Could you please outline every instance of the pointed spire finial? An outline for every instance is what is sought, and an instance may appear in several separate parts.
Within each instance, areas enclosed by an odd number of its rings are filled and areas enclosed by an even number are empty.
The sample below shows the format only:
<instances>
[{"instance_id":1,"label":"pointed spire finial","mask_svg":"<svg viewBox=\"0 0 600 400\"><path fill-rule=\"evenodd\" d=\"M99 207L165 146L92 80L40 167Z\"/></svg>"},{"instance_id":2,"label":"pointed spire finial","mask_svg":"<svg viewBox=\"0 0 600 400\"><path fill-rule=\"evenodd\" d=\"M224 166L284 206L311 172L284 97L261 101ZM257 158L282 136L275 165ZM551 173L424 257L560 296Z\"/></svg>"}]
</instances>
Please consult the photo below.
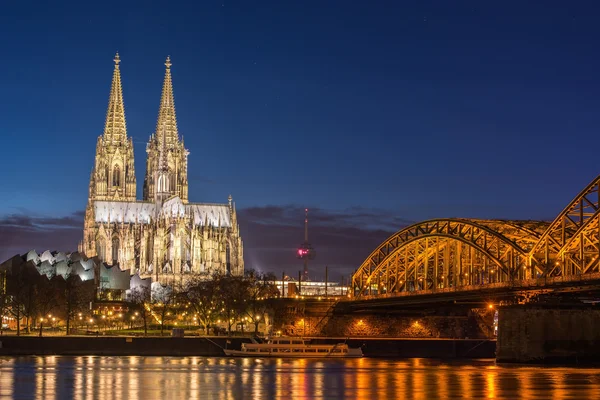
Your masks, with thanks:
<instances>
[{"instance_id":1,"label":"pointed spire finial","mask_svg":"<svg viewBox=\"0 0 600 400\"><path fill-rule=\"evenodd\" d=\"M127 139L126 125L120 71L119 67L120 59L118 52L117 52L113 60L115 64L109 97L109 102L106 117L104 132L103 134L106 141L114 143L124 143Z\"/></svg>"},{"instance_id":2,"label":"pointed spire finial","mask_svg":"<svg viewBox=\"0 0 600 400\"><path fill-rule=\"evenodd\" d=\"M179 139L174 102L173 88L170 68L172 64L169 56L168 56L165 63L166 68L163 85L158 117L156 131L156 135L160 142L163 136L166 140L167 146L170 147L178 143Z\"/></svg>"}]
</instances>

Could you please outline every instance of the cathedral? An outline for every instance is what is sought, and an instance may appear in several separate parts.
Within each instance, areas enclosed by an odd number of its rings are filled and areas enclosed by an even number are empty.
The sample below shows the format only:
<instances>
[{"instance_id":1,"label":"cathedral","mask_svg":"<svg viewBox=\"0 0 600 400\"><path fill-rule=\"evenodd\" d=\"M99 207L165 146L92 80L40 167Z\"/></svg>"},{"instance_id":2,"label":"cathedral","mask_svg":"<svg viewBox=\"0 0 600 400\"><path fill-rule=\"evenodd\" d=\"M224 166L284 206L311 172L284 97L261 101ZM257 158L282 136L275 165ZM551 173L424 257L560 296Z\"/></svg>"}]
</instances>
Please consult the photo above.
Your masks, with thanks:
<instances>
[{"instance_id":1,"label":"cathedral","mask_svg":"<svg viewBox=\"0 0 600 400\"><path fill-rule=\"evenodd\" d=\"M120 59L117 53L115 62L104 132L97 139L95 160L90 179L88 203L85 214L83 238L79 249L88 257L96 256L107 264L117 265L123 270L163 283L184 279L186 274L219 272L242 276L244 269L242 240L240 236L235 207L230 195L226 204L191 203L188 199L188 152L178 132L171 74L171 63L168 56L165 64L166 68L155 133L150 136L146 149L147 157L142 200L137 200L133 142L127 133L120 72Z\"/></svg>"}]
</instances>

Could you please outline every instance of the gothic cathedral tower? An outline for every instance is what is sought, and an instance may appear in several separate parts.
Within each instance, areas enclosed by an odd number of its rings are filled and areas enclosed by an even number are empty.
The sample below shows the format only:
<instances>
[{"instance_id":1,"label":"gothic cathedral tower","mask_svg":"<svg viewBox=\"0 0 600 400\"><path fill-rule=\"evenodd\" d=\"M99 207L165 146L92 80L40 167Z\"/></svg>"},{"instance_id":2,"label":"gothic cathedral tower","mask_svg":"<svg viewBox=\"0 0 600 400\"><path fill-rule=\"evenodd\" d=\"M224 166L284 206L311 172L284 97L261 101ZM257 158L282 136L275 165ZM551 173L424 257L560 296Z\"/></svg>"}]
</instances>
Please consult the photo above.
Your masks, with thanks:
<instances>
[{"instance_id":1,"label":"gothic cathedral tower","mask_svg":"<svg viewBox=\"0 0 600 400\"><path fill-rule=\"evenodd\" d=\"M127 133L119 65L120 59L117 52L114 60L115 64L104 131L102 135L98 137L96 149L95 163L91 174L89 199L94 200L136 201L136 180L134 167L133 140L127 137Z\"/></svg>"},{"instance_id":2,"label":"gothic cathedral tower","mask_svg":"<svg viewBox=\"0 0 600 400\"><path fill-rule=\"evenodd\" d=\"M88 203L86 210L83 239L79 249L88 257L97 257L102 261L145 278L149 277L161 283L172 281L176 276L183 280L189 274L199 274L207 277L215 271L240 275L244 274L243 248L234 204L230 196L225 204L189 203L188 198L188 152L178 132L171 75L171 62L168 56L165 64L166 68L156 128L147 145L147 163L142 202L136 199L136 183L134 165L133 142L127 135L119 64L120 59L117 53L114 59L115 64L104 131L97 141L95 160L90 179Z\"/></svg>"},{"instance_id":3,"label":"gothic cathedral tower","mask_svg":"<svg viewBox=\"0 0 600 400\"><path fill-rule=\"evenodd\" d=\"M159 109L156 131L150 138L147 147L147 154L146 173L144 183L144 200L162 202L171 197L178 196L184 204L188 202L188 196L187 159L189 152L184 146L183 140L179 139L175 109L170 65L172 65L168 56L165 63L166 69Z\"/></svg>"},{"instance_id":4,"label":"gothic cathedral tower","mask_svg":"<svg viewBox=\"0 0 600 400\"><path fill-rule=\"evenodd\" d=\"M104 130L103 134L99 136L97 140L95 160L90 179L88 203L85 216L83 250L88 256L99 256L103 259L108 259L107 252L109 244L104 241L98 246L96 235L96 224L94 220L94 212L93 205L95 201L136 201L136 181L134 163L133 140L127 137L127 133L120 72L119 66L120 60L118 52L113 59L115 63Z\"/></svg>"}]
</instances>

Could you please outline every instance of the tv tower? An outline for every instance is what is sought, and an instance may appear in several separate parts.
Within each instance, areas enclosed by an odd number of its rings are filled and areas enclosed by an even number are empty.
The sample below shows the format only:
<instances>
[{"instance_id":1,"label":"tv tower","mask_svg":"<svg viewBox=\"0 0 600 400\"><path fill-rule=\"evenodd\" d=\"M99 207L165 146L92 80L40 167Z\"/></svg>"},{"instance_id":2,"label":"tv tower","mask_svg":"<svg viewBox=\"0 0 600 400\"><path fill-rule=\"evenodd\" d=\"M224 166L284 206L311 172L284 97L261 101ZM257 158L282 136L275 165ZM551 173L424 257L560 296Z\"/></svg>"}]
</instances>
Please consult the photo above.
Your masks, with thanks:
<instances>
[{"instance_id":1,"label":"tv tower","mask_svg":"<svg viewBox=\"0 0 600 400\"><path fill-rule=\"evenodd\" d=\"M299 247L297 251L297 258L304 260L303 278L304 282L308 280L308 260L314 259L316 255L316 251L315 250L308 241L308 210L306 207L305 212L304 231L304 241Z\"/></svg>"}]
</instances>

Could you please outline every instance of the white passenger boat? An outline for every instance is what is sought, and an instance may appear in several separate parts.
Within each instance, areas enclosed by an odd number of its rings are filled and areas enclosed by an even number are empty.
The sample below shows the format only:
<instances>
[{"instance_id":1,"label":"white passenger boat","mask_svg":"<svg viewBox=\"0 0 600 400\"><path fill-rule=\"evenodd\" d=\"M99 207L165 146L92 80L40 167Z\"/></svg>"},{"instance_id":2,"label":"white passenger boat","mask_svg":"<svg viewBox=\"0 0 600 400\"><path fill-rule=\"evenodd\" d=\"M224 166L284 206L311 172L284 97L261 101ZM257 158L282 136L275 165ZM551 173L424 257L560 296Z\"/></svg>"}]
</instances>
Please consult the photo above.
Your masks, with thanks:
<instances>
[{"instance_id":1,"label":"white passenger boat","mask_svg":"<svg viewBox=\"0 0 600 400\"><path fill-rule=\"evenodd\" d=\"M348 358L363 357L362 348L350 348L346 343L328 344L309 344L306 340L295 338L276 338L268 340L266 343L259 343L253 340L253 343L242 343L241 350L223 349L225 355L230 356L253 357L268 357L291 358Z\"/></svg>"}]
</instances>

